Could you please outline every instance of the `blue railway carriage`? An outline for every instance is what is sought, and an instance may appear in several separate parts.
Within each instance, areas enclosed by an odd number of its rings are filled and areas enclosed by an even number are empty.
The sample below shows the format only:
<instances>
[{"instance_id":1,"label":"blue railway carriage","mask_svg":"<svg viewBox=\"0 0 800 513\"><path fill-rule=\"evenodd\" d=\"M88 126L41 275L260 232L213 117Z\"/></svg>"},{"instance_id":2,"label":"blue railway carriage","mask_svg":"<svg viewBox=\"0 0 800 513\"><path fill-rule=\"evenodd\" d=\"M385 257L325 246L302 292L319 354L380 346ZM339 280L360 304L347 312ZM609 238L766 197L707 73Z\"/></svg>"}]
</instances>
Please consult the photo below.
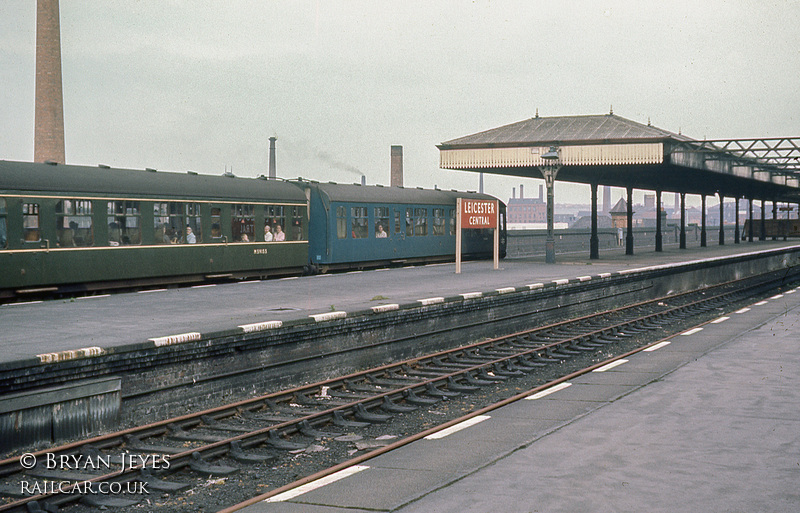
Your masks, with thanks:
<instances>
[{"instance_id":1,"label":"blue railway carriage","mask_svg":"<svg viewBox=\"0 0 800 513\"><path fill-rule=\"evenodd\" d=\"M443 261L453 261L455 257L455 214L457 198L496 199L485 194L393 187L351 185L297 181L298 185L306 189L311 213L309 255L312 267L319 271ZM493 230L464 230L462 247L464 259L493 258ZM506 241L505 224L505 205L499 201L501 230L500 237L500 255L504 258Z\"/></svg>"},{"instance_id":2,"label":"blue railway carriage","mask_svg":"<svg viewBox=\"0 0 800 513\"><path fill-rule=\"evenodd\" d=\"M76 293L120 287L126 288L174 283L190 283L229 278L257 277L301 272L308 262L307 224L308 218L307 200L302 190L293 184L274 180L140 170L0 161L0 300L43 294ZM284 235L265 242L264 225Z\"/></svg>"}]
</instances>

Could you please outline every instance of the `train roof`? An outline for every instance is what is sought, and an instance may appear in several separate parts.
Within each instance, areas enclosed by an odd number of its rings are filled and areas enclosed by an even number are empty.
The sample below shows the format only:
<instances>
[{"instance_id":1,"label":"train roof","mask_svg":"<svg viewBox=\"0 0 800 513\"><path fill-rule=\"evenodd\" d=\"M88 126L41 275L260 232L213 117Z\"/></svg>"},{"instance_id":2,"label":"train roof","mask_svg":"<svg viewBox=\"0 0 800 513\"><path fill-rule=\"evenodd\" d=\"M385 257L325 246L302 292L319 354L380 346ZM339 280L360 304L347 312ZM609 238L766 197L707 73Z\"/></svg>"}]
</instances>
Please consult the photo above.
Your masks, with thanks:
<instances>
[{"instance_id":1,"label":"train roof","mask_svg":"<svg viewBox=\"0 0 800 513\"><path fill-rule=\"evenodd\" d=\"M331 201L361 203L400 203L411 204L452 205L458 197L465 198L495 200L493 196L481 193L432 189L397 187L389 187L370 185L322 183L300 180L295 183L303 187L315 188L326 195Z\"/></svg>"},{"instance_id":2,"label":"train roof","mask_svg":"<svg viewBox=\"0 0 800 513\"><path fill-rule=\"evenodd\" d=\"M207 175L190 172L184 173L113 168L105 166L84 166L6 161L0 160L0 191L18 191L22 193L37 193L84 194L94 196L126 196L142 198L173 198L207 200L280 201L305 203L306 199L302 190L292 183L280 180L269 180L221 175Z\"/></svg>"}]
</instances>

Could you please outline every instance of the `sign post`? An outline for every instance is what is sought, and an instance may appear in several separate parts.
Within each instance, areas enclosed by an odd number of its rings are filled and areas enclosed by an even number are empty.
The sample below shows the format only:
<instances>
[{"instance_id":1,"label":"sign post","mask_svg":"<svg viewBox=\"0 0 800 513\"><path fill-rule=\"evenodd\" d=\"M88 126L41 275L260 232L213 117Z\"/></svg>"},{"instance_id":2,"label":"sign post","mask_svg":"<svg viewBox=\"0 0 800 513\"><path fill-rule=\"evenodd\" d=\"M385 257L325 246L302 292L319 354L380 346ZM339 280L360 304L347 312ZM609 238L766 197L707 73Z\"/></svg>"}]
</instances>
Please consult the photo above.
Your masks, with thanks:
<instances>
[{"instance_id":1,"label":"sign post","mask_svg":"<svg viewBox=\"0 0 800 513\"><path fill-rule=\"evenodd\" d=\"M471 199L457 198L456 235L456 273L459 274L461 270L462 249L462 229L494 229L493 255L494 269L499 269L499 229L498 200L475 200Z\"/></svg>"}]
</instances>

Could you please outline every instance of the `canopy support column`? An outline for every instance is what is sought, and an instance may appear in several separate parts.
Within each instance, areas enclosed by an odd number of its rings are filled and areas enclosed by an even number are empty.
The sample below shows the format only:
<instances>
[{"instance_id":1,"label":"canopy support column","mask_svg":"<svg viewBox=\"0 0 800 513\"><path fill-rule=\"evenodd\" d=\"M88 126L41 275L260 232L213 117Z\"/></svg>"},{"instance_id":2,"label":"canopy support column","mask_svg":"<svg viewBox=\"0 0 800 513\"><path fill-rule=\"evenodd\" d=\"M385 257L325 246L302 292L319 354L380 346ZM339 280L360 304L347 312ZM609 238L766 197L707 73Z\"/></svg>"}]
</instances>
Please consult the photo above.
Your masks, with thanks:
<instances>
[{"instance_id":1,"label":"canopy support column","mask_svg":"<svg viewBox=\"0 0 800 513\"><path fill-rule=\"evenodd\" d=\"M702 193L701 198L701 224L700 247L707 247L706 217L706 195Z\"/></svg>"},{"instance_id":2,"label":"canopy support column","mask_svg":"<svg viewBox=\"0 0 800 513\"><path fill-rule=\"evenodd\" d=\"M719 195L720 203L719 211L720 210L719 217L720 221L719 222L719 245L725 245L724 236L724 196L720 191Z\"/></svg>"},{"instance_id":3,"label":"canopy support column","mask_svg":"<svg viewBox=\"0 0 800 513\"><path fill-rule=\"evenodd\" d=\"M748 242L753 242L754 231L753 228L753 200L751 197L748 201L749 209L748 220L749 218L748 229Z\"/></svg>"},{"instance_id":4,"label":"canopy support column","mask_svg":"<svg viewBox=\"0 0 800 513\"><path fill-rule=\"evenodd\" d=\"M735 199L735 228L734 243L739 245L740 241L740 234L739 227L740 229L739 216L739 198L738 195Z\"/></svg>"},{"instance_id":5,"label":"canopy support column","mask_svg":"<svg viewBox=\"0 0 800 513\"><path fill-rule=\"evenodd\" d=\"M762 199L760 203L761 205L761 211L760 228L759 241L766 241L766 233L765 210L765 200Z\"/></svg>"},{"instance_id":6,"label":"canopy support column","mask_svg":"<svg viewBox=\"0 0 800 513\"><path fill-rule=\"evenodd\" d=\"M590 248L590 259L599 259L599 248L598 225L597 213L598 207L598 183L591 183L591 225Z\"/></svg>"},{"instance_id":7,"label":"canopy support column","mask_svg":"<svg viewBox=\"0 0 800 513\"><path fill-rule=\"evenodd\" d=\"M555 249L554 226L554 184L557 173L560 169L560 165L547 165L539 168L545 181L547 193L546 205L547 217L547 226L546 253L545 257L546 263L555 263Z\"/></svg>"},{"instance_id":8,"label":"canopy support column","mask_svg":"<svg viewBox=\"0 0 800 513\"><path fill-rule=\"evenodd\" d=\"M656 190L656 223L655 246L655 252L663 252L662 222L661 217L661 190Z\"/></svg>"},{"instance_id":9,"label":"canopy support column","mask_svg":"<svg viewBox=\"0 0 800 513\"><path fill-rule=\"evenodd\" d=\"M680 234L679 249L686 249L686 226L685 203L685 193L681 192L680 195Z\"/></svg>"},{"instance_id":10,"label":"canopy support column","mask_svg":"<svg viewBox=\"0 0 800 513\"><path fill-rule=\"evenodd\" d=\"M634 253L633 222L633 212L632 208L633 192L631 185L627 189L627 220L626 243L626 255L633 255Z\"/></svg>"}]
</instances>

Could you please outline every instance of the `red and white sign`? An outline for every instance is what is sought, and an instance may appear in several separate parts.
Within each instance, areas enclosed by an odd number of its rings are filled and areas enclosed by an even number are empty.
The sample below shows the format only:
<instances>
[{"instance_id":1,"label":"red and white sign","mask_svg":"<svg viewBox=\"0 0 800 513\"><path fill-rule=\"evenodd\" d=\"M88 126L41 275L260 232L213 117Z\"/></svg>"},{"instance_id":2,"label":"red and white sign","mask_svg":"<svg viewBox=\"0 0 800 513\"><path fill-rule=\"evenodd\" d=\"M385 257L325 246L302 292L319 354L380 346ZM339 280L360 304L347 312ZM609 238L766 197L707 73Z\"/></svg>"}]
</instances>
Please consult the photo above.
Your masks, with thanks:
<instances>
[{"instance_id":1,"label":"red and white sign","mask_svg":"<svg viewBox=\"0 0 800 513\"><path fill-rule=\"evenodd\" d=\"M498 214L499 204L497 200L480 200L457 198L456 234L456 273L461 273L462 239L462 229L494 229L493 257L494 263L494 269L499 269L499 231Z\"/></svg>"},{"instance_id":2,"label":"red and white sign","mask_svg":"<svg viewBox=\"0 0 800 513\"><path fill-rule=\"evenodd\" d=\"M498 210L498 202L495 200L483 200L461 199L461 208L460 212L461 222L461 228L466 229L497 228Z\"/></svg>"}]
</instances>

